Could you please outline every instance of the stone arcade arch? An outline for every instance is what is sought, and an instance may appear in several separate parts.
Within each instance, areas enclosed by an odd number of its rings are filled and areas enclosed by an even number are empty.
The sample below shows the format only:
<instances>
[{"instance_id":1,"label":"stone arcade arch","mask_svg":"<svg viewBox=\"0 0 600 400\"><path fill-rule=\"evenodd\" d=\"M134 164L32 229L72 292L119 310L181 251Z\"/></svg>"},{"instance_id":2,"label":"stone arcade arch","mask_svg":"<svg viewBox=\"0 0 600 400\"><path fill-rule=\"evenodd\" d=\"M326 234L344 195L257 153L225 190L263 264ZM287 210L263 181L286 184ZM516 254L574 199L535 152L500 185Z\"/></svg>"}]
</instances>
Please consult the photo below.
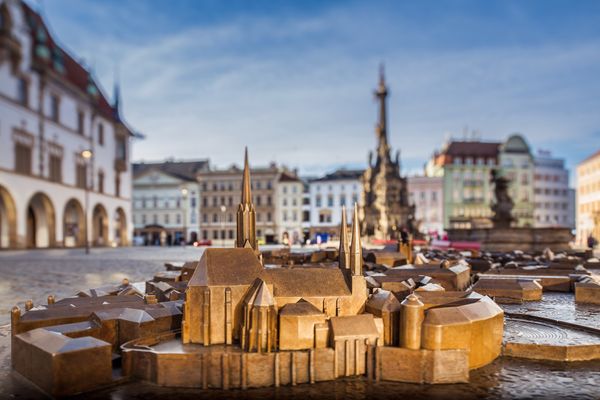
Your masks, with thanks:
<instances>
[{"instance_id":1,"label":"stone arcade arch","mask_svg":"<svg viewBox=\"0 0 600 400\"><path fill-rule=\"evenodd\" d=\"M16 219L16 210L14 201L8 190L1 186L0 187L0 249L10 248L14 248L17 246Z\"/></svg>"},{"instance_id":2,"label":"stone arcade arch","mask_svg":"<svg viewBox=\"0 0 600 400\"><path fill-rule=\"evenodd\" d=\"M104 246L108 245L108 215L104 206L100 204L96 204L93 210L92 219L92 244L95 246Z\"/></svg>"},{"instance_id":3,"label":"stone arcade arch","mask_svg":"<svg viewBox=\"0 0 600 400\"><path fill-rule=\"evenodd\" d=\"M55 223L55 213L54 208L48 196L42 192L38 192L31 197L26 210L27 220L26 233L26 241L27 247L34 248L43 248L55 246L55 234L56 230Z\"/></svg>"},{"instance_id":4,"label":"stone arcade arch","mask_svg":"<svg viewBox=\"0 0 600 400\"><path fill-rule=\"evenodd\" d=\"M68 201L65 206L63 220L63 243L64 247L77 247L85 245L85 221L83 209L79 201L73 198Z\"/></svg>"},{"instance_id":5,"label":"stone arcade arch","mask_svg":"<svg viewBox=\"0 0 600 400\"><path fill-rule=\"evenodd\" d=\"M127 222L126 215L124 211L121 207L118 207L115 212L115 217L114 215L115 220L114 237L116 243L120 246L124 246L128 245L127 238Z\"/></svg>"}]
</instances>

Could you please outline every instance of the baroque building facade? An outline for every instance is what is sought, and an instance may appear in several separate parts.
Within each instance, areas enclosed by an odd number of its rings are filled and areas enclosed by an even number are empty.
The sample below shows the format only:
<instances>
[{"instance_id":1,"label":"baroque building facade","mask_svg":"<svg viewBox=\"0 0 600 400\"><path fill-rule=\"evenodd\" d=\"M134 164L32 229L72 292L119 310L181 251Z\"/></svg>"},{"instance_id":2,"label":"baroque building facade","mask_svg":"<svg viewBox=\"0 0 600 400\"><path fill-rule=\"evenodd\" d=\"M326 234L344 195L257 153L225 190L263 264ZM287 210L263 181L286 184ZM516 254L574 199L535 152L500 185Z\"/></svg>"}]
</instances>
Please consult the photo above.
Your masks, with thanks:
<instances>
[{"instance_id":1,"label":"baroque building facade","mask_svg":"<svg viewBox=\"0 0 600 400\"><path fill-rule=\"evenodd\" d=\"M375 158L372 152L369 153L368 167L362 177L363 190L361 211L362 231L363 235L380 240L393 239L399 237L401 230L406 229L412 231L413 225L414 209L409 204L406 178L401 177L400 152L396 153L395 161L391 159L390 153L391 149L388 143L386 99L388 95L383 69L381 67L379 85L375 93L379 107L379 120L376 126L377 147Z\"/></svg>"},{"instance_id":2,"label":"baroque building facade","mask_svg":"<svg viewBox=\"0 0 600 400\"><path fill-rule=\"evenodd\" d=\"M577 221L577 243L582 246L587 246L587 240L590 235L600 242L600 150L593 154L578 164L576 172L577 186L577 205L576 209Z\"/></svg>"},{"instance_id":3,"label":"baroque building facade","mask_svg":"<svg viewBox=\"0 0 600 400\"><path fill-rule=\"evenodd\" d=\"M443 193L443 179L440 177L418 176L412 176L407 178L408 182L409 202L415 207L414 216L415 214L415 226L422 234L434 237L441 234L444 231L443 226L443 206L444 202Z\"/></svg>"},{"instance_id":4,"label":"baroque building facade","mask_svg":"<svg viewBox=\"0 0 600 400\"><path fill-rule=\"evenodd\" d=\"M569 170L565 168L565 164L564 159L555 158L548 152L540 152L534 159L534 227L564 227L575 228L575 191L569 187Z\"/></svg>"},{"instance_id":5,"label":"baroque building facade","mask_svg":"<svg viewBox=\"0 0 600 400\"><path fill-rule=\"evenodd\" d=\"M199 240L200 185L196 177L199 171L209 170L209 160L196 160L194 161L170 161L154 163L133 163L134 176L133 181L133 198L132 202L135 243L139 245L172 245L184 243L192 244Z\"/></svg>"},{"instance_id":6,"label":"baroque building facade","mask_svg":"<svg viewBox=\"0 0 600 400\"><path fill-rule=\"evenodd\" d=\"M237 207L241 199L240 195L242 187L241 170L236 164L226 169L212 168L198 172L197 179L200 185L200 241L211 241L212 245L227 246L232 245L235 240ZM266 167L256 167L251 171L254 178L252 182L253 203L256 215L256 230L257 240L261 243L273 243L277 241L277 184L281 171L277 165L273 163Z\"/></svg>"},{"instance_id":7,"label":"baroque building facade","mask_svg":"<svg viewBox=\"0 0 600 400\"><path fill-rule=\"evenodd\" d=\"M309 235L310 239L319 242L326 242L331 238L338 239L339 229L343 207L346 207L346 213L350 212L355 203L361 206L362 202L361 196L362 188L361 177L364 171L359 170L340 169L323 176L309 181L309 196L310 210L309 214L310 222L310 230ZM350 219L350 213L345 216Z\"/></svg>"},{"instance_id":8,"label":"baroque building facade","mask_svg":"<svg viewBox=\"0 0 600 400\"><path fill-rule=\"evenodd\" d=\"M129 243L131 222L130 207L131 190L130 139L133 134L120 116L117 87L115 93L114 103L110 104L90 72L61 47L50 33L42 17L24 2L16 0L0 0L0 248L24 248L69 247L90 245L125 245Z\"/></svg>"}]
</instances>

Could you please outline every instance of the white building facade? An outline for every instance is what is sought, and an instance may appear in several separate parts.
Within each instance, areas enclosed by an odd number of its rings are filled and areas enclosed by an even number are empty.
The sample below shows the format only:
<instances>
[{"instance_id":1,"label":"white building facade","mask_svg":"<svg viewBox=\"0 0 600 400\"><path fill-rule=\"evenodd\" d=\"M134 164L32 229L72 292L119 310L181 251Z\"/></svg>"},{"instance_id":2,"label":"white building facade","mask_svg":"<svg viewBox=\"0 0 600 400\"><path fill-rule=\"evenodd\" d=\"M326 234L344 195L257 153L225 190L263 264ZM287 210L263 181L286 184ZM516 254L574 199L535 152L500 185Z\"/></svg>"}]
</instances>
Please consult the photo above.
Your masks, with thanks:
<instances>
[{"instance_id":1,"label":"white building facade","mask_svg":"<svg viewBox=\"0 0 600 400\"><path fill-rule=\"evenodd\" d=\"M440 234L444 231L444 213L443 207L444 203L443 194L444 181L442 176L414 176L407 178L408 182L409 201L411 205L415 205L415 219L420 232L424 234L434 236Z\"/></svg>"},{"instance_id":2,"label":"white building facade","mask_svg":"<svg viewBox=\"0 0 600 400\"><path fill-rule=\"evenodd\" d=\"M569 171L565 168L563 159L553 158L549 152L540 152L534 159L534 227L564 227L575 228L575 219L573 190L569 188Z\"/></svg>"},{"instance_id":3,"label":"white building facade","mask_svg":"<svg viewBox=\"0 0 600 400\"><path fill-rule=\"evenodd\" d=\"M55 43L41 17L24 2L16 0L0 0L0 248L31 248L84 246L86 242L93 245L126 245L130 243L131 217L130 206L131 190L130 143L131 131L122 120L118 111L118 103L110 105L88 71Z\"/></svg>"},{"instance_id":4,"label":"white building facade","mask_svg":"<svg viewBox=\"0 0 600 400\"><path fill-rule=\"evenodd\" d=\"M310 217L311 221L310 236L311 240L317 240L318 236L322 242L326 241L330 238L338 239L339 234L339 228L341 221L342 206L346 207L348 223L351 223L354 204L356 203L360 206L362 187L360 179L364 171L360 170L350 170L340 169L321 178L316 179L309 182L310 204Z\"/></svg>"},{"instance_id":5,"label":"white building facade","mask_svg":"<svg viewBox=\"0 0 600 400\"><path fill-rule=\"evenodd\" d=\"M600 151L598 151L581 162L577 167L576 186L577 184L577 205L576 209L577 215L577 244L581 246L587 246L587 241L590 236L600 242Z\"/></svg>"},{"instance_id":6,"label":"white building facade","mask_svg":"<svg viewBox=\"0 0 600 400\"><path fill-rule=\"evenodd\" d=\"M169 161L162 163L139 163L133 164L134 175L133 182L133 217L135 244L140 245L168 245L192 244L199 240L200 224L200 185L196 177L198 172L208 170L208 160L196 161Z\"/></svg>"},{"instance_id":7,"label":"white building facade","mask_svg":"<svg viewBox=\"0 0 600 400\"><path fill-rule=\"evenodd\" d=\"M303 192L303 184L296 174L288 171L283 171L280 175L277 184L277 201L275 209L279 243L288 244L298 244L303 242L302 210Z\"/></svg>"}]
</instances>

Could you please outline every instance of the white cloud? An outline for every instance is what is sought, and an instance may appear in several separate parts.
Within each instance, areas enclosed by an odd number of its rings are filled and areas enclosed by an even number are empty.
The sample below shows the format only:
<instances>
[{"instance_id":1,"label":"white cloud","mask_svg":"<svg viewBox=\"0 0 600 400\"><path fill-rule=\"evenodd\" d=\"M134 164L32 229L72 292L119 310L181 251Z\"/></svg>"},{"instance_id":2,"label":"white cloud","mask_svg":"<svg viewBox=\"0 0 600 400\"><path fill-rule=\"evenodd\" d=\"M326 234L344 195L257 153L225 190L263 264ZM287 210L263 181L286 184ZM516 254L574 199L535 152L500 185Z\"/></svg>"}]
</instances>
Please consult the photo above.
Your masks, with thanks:
<instances>
[{"instance_id":1,"label":"white cloud","mask_svg":"<svg viewBox=\"0 0 600 400\"><path fill-rule=\"evenodd\" d=\"M134 144L134 159L210 157L214 164L224 166L240 161L244 144L250 146L252 161L261 165L273 160L314 172L318 166L360 165L365 163L368 150L375 147L376 108L370 93L376 83L376 68L379 60L385 60L392 95L390 101L390 139L393 147L402 149L403 162L409 170L419 169L435 148L439 147L447 131L460 132L465 125L481 131L484 138L501 140L515 130L524 133L533 146L553 149L558 156L565 143L590 138L600 125L599 106L600 41L595 39L574 43L549 43L545 45L511 45L470 48L403 48L384 32L373 32L374 20L384 29L391 29L388 17L370 14L356 20L356 10L339 7L316 16L291 18L239 18L207 26L184 27L159 35L127 39L127 34L111 35L108 28L102 37L80 25L77 37L58 34L83 56L95 59L96 70L102 82L111 82L115 59L119 64L125 115L131 124L147 135L147 139ZM415 31L415 25L401 20L388 34L411 37L428 34ZM150 11L133 2L138 20L154 21ZM109 23L112 13L105 10L98 17ZM120 23L128 11L120 8L116 21ZM444 34L440 25L435 35ZM570 152L579 152L571 143Z\"/></svg>"}]
</instances>

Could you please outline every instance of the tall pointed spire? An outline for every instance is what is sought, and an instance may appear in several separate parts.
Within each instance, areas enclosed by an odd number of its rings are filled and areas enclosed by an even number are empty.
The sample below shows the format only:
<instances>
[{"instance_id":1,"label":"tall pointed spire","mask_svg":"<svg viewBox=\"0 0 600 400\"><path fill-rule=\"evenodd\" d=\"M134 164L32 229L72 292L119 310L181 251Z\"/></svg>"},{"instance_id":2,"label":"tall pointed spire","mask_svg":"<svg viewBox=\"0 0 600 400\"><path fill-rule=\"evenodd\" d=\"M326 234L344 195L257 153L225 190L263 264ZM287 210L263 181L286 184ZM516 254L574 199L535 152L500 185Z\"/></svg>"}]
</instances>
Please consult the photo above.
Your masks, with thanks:
<instances>
[{"instance_id":1,"label":"tall pointed spire","mask_svg":"<svg viewBox=\"0 0 600 400\"><path fill-rule=\"evenodd\" d=\"M359 276L363 276L363 270L362 247L360 233L360 223L358 217L358 207L356 203L354 205L354 214L352 228L352 235L350 247L350 267L352 275Z\"/></svg>"},{"instance_id":2,"label":"tall pointed spire","mask_svg":"<svg viewBox=\"0 0 600 400\"><path fill-rule=\"evenodd\" d=\"M248 157L248 150L246 146L245 150L244 167L243 173L242 188L242 195L241 204L247 204L252 203L251 188L251 184L250 171Z\"/></svg>"},{"instance_id":3,"label":"tall pointed spire","mask_svg":"<svg viewBox=\"0 0 600 400\"><path fill-rule=\"evenodd\" d=\"M384 63L380 64L379 77L379 83L374 95L379 103L379 119L376 127L376 131L378 142L377 152L378 160L385 159L385 161L390 161L389 148L387 138L387 113L386 104L388 92L385 80Z\"/></svg>"},{"instance_id":4,"label":"tall pointed spire","mask_svg":"<svg viewBox=\"0 0 600 400\"><path fill-rule=\"evenodd\" d=\"M347 225L346 210L345 206L342 206L342 211L340 231L339 261L339 267L342 269L350 269L350 258L349 245Z\"/></svg>"},{"instance_id":5,"label":"tall pointed spire","mask_svg":"<svg viewBox=\"0 0 600 400\"><path fill-rule=\"evenodd\" d=\"M115 118L117 121L121 121L121 104L120 85L119 81L118 74L119 73L115 72L115 79L113 93L113 110Z\"/></svg>"},{"instance_id":6,"label":"tall pointed spire","mask_svg":"<svg viewBox=\"0 0 600 400\"><path fill-rule=\"evenodd\" d=\"M255 227L256 223L256 218L254 206L252 202L250 169L248 159L248 151L246 146L245 153L244 168L243 172L241 201L238 207L237 216L237 230L236 247L242 248L245 247L250 247L257 251L258 249L256 237L256 231Z\"/></svg>"}]
</instances>

